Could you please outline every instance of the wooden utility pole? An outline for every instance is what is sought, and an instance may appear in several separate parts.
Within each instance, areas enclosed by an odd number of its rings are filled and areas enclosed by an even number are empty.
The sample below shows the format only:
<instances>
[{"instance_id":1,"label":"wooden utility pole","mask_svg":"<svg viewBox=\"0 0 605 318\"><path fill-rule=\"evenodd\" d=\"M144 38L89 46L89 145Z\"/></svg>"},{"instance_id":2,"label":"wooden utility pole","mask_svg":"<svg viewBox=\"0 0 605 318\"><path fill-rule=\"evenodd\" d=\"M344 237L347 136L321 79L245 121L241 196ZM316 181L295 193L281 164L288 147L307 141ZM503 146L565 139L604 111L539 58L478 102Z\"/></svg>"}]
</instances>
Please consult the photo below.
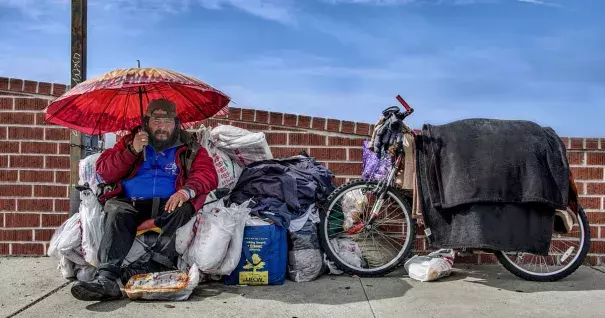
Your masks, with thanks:
<instances>
[{"instance_id":1,"label":"wooden utility pole","mask_svg":"<svg viewBox=\"0 0 605 318\"><path fill-rule=\"evenodd\" d=\"M71 88L86 80L87 35L87 0L71 0L71 48L70 64L71 66L70 79ZM82 147L71 147L70 156L70 167L71 171L70 176L70 214L77 212L79 207L79 194L74 187L78 182L79 176L78 167L80 159L86 157L89 153ZM79 146L97 146L92 144L91 136L87 136L77 131L72 130L70 136L70 143Z\"/></svg>"}]
</instances>

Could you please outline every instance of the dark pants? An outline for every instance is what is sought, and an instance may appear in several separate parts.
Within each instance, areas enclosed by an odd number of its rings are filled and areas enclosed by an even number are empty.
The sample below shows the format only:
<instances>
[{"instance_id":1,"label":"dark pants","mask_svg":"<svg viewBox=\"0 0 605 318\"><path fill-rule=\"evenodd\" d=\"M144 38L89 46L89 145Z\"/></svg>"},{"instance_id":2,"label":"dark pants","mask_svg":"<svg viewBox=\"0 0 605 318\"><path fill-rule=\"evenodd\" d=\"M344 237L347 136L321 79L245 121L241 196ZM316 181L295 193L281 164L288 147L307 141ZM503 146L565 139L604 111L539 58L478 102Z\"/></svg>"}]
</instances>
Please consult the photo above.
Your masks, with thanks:
<instances>
[{"instance_id":1,"label":"dark pants","mask_svg":"<svg viewBox=\"0 0 605 318\"><path fill-rule=\"evenodd\" d=\"M136 230L139 225L152 217L153 204L151 200L142 200L134 202L126 199L112 199L106 202L105 207L104 231L99 250L99 274L116 279L121 276L121 265L131 248L136 235ZM154 245L153 250L173 261L178 257L175 247L176 230L188 222L196 212L190 201L185 203L170 214L164 211L165 201L160 202L158 215L154 220L155 225L163 229L158 241L163 243Z\"/></svg>"}]
</instances>

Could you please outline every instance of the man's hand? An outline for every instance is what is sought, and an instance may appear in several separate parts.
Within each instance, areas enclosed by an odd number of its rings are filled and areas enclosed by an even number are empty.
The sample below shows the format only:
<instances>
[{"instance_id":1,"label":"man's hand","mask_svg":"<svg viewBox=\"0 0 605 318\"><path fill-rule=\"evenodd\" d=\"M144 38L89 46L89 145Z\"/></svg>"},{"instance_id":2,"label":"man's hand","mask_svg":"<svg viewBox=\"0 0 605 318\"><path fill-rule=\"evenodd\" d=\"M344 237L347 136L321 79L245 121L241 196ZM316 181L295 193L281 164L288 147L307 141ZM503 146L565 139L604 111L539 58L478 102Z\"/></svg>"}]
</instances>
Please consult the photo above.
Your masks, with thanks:
<instances>
[{"instance_id":1,"label":"man's hand","mask_svg":"<svg viewBox=\"0 0 605 318\"><path fill-rule=\"evenodd\" d=\"M149 142L149 138L148 133L144 131L139 131L133 140L132 145L134 149L139 154L148 143Z\"/></svg>"},{"instance_id":2,"label":"man's hand","mask_svg":"<svg viewBox=\"0 0 605 318\"><path fill-rule=\"evenodd\" d=\"M189 199L186 194L183 193L183 191L178 191L172 195L167 202L165 206L165 211L169 212L167 213L172 213L177 207L181 207L185 202L189 200Z\"/></svg>"}]
</instances>

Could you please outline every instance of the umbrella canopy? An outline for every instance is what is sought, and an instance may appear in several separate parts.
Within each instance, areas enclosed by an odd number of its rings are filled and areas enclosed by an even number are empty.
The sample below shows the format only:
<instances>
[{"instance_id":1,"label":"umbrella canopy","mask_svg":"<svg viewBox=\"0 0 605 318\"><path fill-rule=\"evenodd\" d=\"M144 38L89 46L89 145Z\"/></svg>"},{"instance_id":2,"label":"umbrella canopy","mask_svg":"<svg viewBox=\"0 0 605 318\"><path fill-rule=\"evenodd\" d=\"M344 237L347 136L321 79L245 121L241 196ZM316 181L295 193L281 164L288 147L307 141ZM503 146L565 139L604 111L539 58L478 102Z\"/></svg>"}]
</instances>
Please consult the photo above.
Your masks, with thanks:
<instances>
[{"instance_id":1,"label":"umbrella canopy","mask_svg":"<svg viewBox=\"0 0 605 318\"><path fill-rule=\"evenodd\" d=\"M142 124L142 117L150 100L161 98L165 98L174 102L177 106L177 114L182 123L192 123L226 112L230 97L211 86L197 79L169 70L154 68L130 68L128 69L118 69L101 76L83 82L74 87L49 105L46 110L46 121L55 124L67 127L91 135L130 130Z\"/></svg>"}]
</instances>

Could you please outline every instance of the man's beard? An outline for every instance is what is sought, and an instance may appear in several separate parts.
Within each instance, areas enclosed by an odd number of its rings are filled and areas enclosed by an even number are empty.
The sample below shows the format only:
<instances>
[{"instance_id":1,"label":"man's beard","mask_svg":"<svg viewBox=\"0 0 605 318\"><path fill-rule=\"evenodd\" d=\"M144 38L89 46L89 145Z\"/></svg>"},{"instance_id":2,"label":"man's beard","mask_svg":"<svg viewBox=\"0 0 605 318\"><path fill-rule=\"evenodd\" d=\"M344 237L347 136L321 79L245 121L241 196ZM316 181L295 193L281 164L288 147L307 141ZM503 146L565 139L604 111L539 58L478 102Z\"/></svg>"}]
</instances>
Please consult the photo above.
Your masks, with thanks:
<instances>
[{"instance_id":1,"label":"man's beard","mask_svg":"<svg viewBox=\"0 0 605 318\"><path fill-rule=\"evenodd\" d=\"M160 151L165 149L174 144L175 140L175 132L170 133L172 132L165 130L155 130L157 131L153 132L148 131L148 132L150 136L150 143L155 149ZM161 140L156 137L156 135L162 133L166 135L168 137L164 140Z\"/></svg>"}]
</instances>

